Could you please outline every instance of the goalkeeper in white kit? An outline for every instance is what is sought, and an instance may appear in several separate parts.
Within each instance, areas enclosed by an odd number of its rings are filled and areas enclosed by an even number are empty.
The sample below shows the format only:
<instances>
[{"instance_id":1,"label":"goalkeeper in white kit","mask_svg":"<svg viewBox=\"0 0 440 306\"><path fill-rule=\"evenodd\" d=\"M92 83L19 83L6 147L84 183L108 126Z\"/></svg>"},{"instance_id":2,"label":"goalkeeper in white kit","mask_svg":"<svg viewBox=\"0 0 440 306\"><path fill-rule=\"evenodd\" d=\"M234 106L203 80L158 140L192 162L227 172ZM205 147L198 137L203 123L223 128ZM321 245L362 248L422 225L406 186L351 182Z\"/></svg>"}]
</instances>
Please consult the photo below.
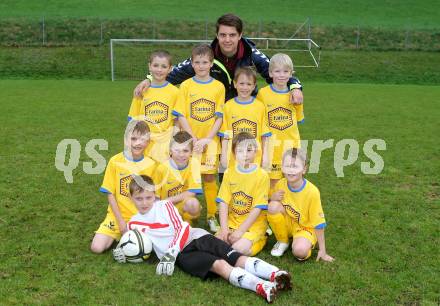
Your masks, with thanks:
<instances>
[{"instance_id":1,"label":"goalkeeper in white kit","mask_svg":"<svg viewBox=\"0 0 440 306\"><path fill-rule=\"evenodd\" d=\"M203 279L218 275L238 287L254 291L271 303L276 296L279 290L291 290L291 278L290 274L258 258L245 256L231 248L228 244L212 235L204 229L191 227L188 223L183 221L177 210L170 201L157 201L154 192L155 186L151 178L144 175L139 176L135 175L129 185L130 197L138 209L138 213L132 217L128 223L128 229L137 229L147 234L151 240L157 256L160 260L156 270L157 275L173 275L175 263L185 272ZM122 249L117 248L113 250L113 258L120 263L126 262Z\"/></svg>"}]
</instances>

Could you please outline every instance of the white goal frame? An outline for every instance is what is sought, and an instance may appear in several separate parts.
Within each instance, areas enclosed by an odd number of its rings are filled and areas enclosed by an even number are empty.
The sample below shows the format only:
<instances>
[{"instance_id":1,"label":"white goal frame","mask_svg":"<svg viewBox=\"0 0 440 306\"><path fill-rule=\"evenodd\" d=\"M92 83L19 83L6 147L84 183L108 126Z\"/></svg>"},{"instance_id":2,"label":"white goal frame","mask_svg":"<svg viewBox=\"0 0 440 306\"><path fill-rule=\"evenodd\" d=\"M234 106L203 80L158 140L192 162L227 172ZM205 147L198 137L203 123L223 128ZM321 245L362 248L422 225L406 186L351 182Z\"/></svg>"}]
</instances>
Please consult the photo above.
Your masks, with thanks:
<instances>
[{"instance_id":1,"label":"white goal frame","mask_svg":"<svg viewBox=\"0 0 440 306\"><path fill-rule=\"evenodd\" d=\"M295 67L304 68L319 68L320 63L321 49L319 45L310 38L247 38L253 41L257 42L257 41L265 43L263 48L259 48L259 50L274 50L279 51L302 52L308 52L313 61L313 65L295 65ZM110 50L111 72L111 80L115 82L115 66L114 45L118 43L128 43L132 42L137 43L145 43L149 44L164 43L174 44L185 43L195 43L193 44L202 43L211 43L213 40L197 40L175 39L110 39ZM286 46L291 42L303 42L308 46L303 49L275 48L271 48L271 41L281 42L285 42L284 46ZM315 56L312 51L315 47L318 51L318 54Z\"/></svg>"}]
</instances>

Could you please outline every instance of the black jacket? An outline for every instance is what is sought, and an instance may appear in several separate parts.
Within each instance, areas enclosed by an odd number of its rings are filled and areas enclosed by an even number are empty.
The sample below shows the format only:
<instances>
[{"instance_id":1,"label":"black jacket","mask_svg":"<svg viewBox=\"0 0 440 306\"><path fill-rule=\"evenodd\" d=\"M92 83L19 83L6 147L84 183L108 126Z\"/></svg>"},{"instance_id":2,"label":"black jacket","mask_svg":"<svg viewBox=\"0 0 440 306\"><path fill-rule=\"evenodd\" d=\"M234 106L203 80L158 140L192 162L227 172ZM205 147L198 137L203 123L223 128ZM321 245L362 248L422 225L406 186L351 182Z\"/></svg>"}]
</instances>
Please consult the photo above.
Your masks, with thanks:
<instances>
[{"instance_id":1,"label":"black jacket","mask_svg":"<svg viewBox=\"0 0 440 306\"><path fill-rule=\"evenodd\" d=\"M245 49L244 52L244 56L237 62L236 67L249 66L254 66L259 74L265 79L267 83L272 83L272 80L269 75L269 58L263 53L257 49L252 41L246 38L241 38ZM215 58L213 67L211 69L210 75L224 84L226 91L225 97L226 101L236 96L237 95L236 90L233 85L233 75L230 75L219 59ZM176 85L195 75L195 73L191 64L191 59L189 58L175 66L166 79L171 83ZM287 86L292 86L296 88L302 88L301 83L295 78L291 77ZM215 38L211 44L212 48L214 51L219 41Z\"/></svg>"}]
</instances>

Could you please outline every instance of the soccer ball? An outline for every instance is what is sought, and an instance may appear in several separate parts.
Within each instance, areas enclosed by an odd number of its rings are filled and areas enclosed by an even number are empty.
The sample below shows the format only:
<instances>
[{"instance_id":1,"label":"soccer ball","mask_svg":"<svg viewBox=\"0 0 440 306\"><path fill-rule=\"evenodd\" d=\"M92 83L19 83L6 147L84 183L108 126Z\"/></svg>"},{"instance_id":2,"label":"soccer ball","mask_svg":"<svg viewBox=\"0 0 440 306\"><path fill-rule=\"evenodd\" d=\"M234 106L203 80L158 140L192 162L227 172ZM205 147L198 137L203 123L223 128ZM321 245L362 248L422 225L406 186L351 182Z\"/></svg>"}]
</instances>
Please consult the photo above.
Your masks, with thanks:
<instances>
[{"instance_id":1,"label":"soccer ball","mask_svg":"<svg viewBox=\"0 0 440 306\"><path fill-rule=\"evenodd\" d=\"M125 256L127 262L134 263L139 263L148 259L152 251L152 243L148 236L140 231L136 229L130 230L124 233L119 242L117 247L122 249Z\"/></svg>"}]
</instances>

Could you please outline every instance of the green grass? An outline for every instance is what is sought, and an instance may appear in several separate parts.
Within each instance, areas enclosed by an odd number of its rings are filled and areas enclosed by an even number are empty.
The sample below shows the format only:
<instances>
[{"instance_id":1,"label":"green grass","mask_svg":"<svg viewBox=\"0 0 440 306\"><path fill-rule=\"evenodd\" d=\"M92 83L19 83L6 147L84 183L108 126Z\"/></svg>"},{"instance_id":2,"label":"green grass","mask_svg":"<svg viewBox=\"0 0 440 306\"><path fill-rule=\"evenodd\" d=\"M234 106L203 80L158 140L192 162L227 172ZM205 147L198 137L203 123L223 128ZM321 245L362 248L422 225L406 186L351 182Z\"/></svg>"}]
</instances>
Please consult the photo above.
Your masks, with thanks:
<instances>
[{"instance_id":1,"label":"green grass","mask_svg":"<svg viewBox=\"0 0 440 306\"><path fill-rule=\"evenodd\" d=\"M261 1L254 0L245 2L227 1L184 2L176 0L171 0L166 2L150 1L105 1L101 0L91 1L74 0L67 2L53 1L17 1L5 0L0 3L0 17L6 18L17 17L31 18L52 17L99 17L112 19L123 18L144 18L192 20L202 20L215 21L222 13L233 12L241 16L244 20L252 22L275 20L288 23L303 22L307 17L311 16L313 24L320 25L333 25L340 24L344 25L379 26L394 28L408 27L413 28L440 28L440 7L439 2L434 0L416 1L412 0L396 1L382 1L378 0L366 1L322 1L318 2L308 1L286 1L282 2L273 0Z\"/></svg>"},{"instance_id":2,"label":"green grass","mask_svg":"<svg viewBox=\"0 0 440 306\"><path fill-rule=\"evenodd\" d=\"M62 173L54 168L56 146L64 138L78 139L82 145L81 162L90 160L84 152L84 146L92 138L102 138L108 141L110 150L101 152L107 159L122 149L122 136L134 82L85 81L75 80L56 81L2 80L0 84L2 95L0 99L1 113L0 193L2 197L0 204L0 298L1 304L92 304L265 305L263 300L246 291L235 288L220 280L202 282L177 270L172 278L154 276L156 259L140 265L122 265L114 263L109 253L100 256L92 255L88 249L93 233L105 215L106 199L98 191L103 175L86 175L82 170L82 163L74 172L74 184L67 184ZM271 259L268 251L274 242L272 237L260 256L293 273L295 286L293 292L281 295L276 303L280 305L294 304L370 304L379 305L402 304L438 304L440 291L438 246L440 242L438 233L439 207L439 154L436 135L440 129L438 101L440 87L434 86L308 83L305 102L306 124L300 129L303 140L355 138L361 145L372 137L386 140L387 150L379 152L385 163L384 171L378 175L363 175L360 170L360 162L368 160L360 148L359 161L345 168L345 178L337 178L333 166L333 149L322 152L320 173L306 176L319 187L328 223L326 233L327 251L337 259L333 264L316 263L312 260L300 264L287 254L279 259Z\"/></svg>"}]
</instances>

